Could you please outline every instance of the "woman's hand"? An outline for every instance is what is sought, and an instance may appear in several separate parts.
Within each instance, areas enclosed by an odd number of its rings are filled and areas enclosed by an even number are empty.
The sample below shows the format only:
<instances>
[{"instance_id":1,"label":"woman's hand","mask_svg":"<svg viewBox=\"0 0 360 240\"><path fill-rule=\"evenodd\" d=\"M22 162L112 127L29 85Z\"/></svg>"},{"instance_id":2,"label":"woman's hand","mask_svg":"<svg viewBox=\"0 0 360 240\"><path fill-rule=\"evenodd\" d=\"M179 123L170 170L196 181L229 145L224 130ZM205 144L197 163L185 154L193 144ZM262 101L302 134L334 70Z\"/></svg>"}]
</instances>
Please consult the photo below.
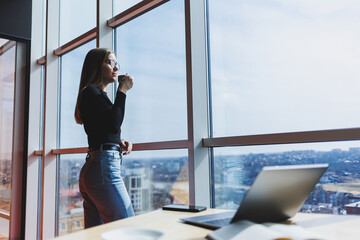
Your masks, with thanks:
<instances>
[{"instance_id":1,"label":"woman's hand","mask_svg":"<svg viewBox=\"0 0 360 240\"><path fill-rule=\"evenodd\" d=\"M122 149L122 150L126 151L122 154L124 155L126 155L130 154L131 150L132 152L132 143L123 139L121 139L120 146Z\"/></svg>"},{"instance_id":2,"label":"woman's hand","mask_svg":"<svg viewBox=\"0 0 360 240\"><path fill-rule=\"evenodd\" d=\"M118 78L119 87L118 85L118 91L120 91L126 94L126 92L132 88L133 86L133 78L130 76L126 74L127 75L119 75Z\"/></svg>"}]
</instances>

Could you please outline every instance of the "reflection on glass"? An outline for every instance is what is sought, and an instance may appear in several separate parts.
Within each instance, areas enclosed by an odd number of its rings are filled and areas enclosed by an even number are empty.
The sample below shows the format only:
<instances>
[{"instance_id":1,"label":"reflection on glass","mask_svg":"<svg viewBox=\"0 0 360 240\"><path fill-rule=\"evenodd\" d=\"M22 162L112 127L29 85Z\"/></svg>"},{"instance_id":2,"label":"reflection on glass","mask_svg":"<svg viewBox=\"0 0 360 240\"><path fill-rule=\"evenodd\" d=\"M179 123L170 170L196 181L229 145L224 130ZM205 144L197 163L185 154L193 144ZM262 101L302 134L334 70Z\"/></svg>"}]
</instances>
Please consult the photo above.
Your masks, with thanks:
<instances>
[{"instance_id":1,"label":"reflection on glass","mask_svg":"<svg viewBox=\"0 0 360 240\"><path fill-rule=\"evenodd\" d=\"M214 153L215 159L214 163L215 199L215 206L218 208L236 209L247 191L257 175L264 166L310 164L329 163L329 168L320 180L300 210L301 212L314 213L351 214L360 214L358 206L360 203L360 141L352 141L350 142L337 142L296 144L225 148L215 148Z\"/></svg>"},{"instance_id":2,"label":"reflection on glass","mask_svg":"<svg viewBox=\"0 0 360 240\"><path fill-rule=\"evenodd\" d=\"M214 136L224 136L279 132L358 127L360 118L358 90L360 86L360 30L359 1L327 1L325 5L314 1L269 1L265 0L255 1L233 0L221 1L209 0L209 20L210 42L211 70Z\"/></svg>"},{"instance_id":3,"label":"reflection on glass","mask_svg":"<svg viewBox=\"0 0 360 240\"><path fill-rule=\"evenodd\" d=\"M180 150L170 150L133 152L129 155L123 157L122 168L121 173L133 205L136 215L157 209L166 204L174 203L177 204L189 204L189 183L188 164L187 149ZM82 204L83 200L79 191L79 177L80 171L85 161L86 154L68 154L66 155L60 155L60 171L58 199L59 205L58 233L61 235L77 231L84 228L83 208Z\"/></svg>"},{"instance_id":4,"label":"reflection on glass","mask_svg":"<svg viewBox=\"0 0 360 240\"><path fill-rule=\"evenodd\" d=\"M11 177L12 151L13 136L14 98L15 76L16 48L16 42L0 38L0 212L7 214L11 213L10 212ZM9 232L9 223L10 221L4 218L0 218L0 235L7 239Z\"/></svg>"},{"instance_id":5,"label":"reflection on glass","mask_svg":"<svg viewBox=\"0 0 360 240\"><path fill-rule=\"evenodd\" d=\"M134 87L128 93L125 117L122 129L123 138L136 142L162 141L187 139L186 83L186 69L184 19L184 5L183 1L177 0L166 2L166 3L116 29L117 42L116 43L118 61L121 67L119 72L122 74L128 73L134 77Z\"/></svg>"},{"instance_id":6,"label":"reflection on glass","mask_svg":"<svg viewBox=\"0 0 360 240\"><path fill-rule=\"evenodd\" d=\"M79 36L96 27L96 7L97 5L96 0L75 0L77 1L69 0L60 0L60 29L59 33L60 37L60 41L59 46L63 45Z\"/></svg>"},{"instance_id":7,"label":"reflection on glass","mask_svg":"<svg viewBox=\"0 0 360 240\"><path fill-rule=\"evenodd\" d=\"M130 196L136 214L139 214L157 209L166 204L174 203L175 204L189 204L189 184L188 163L187 150L166 150L133 152L128 156L123 156L123 164L122 175Z\"/></svg>"},{"instance_id":8,"label":"reflection on glass","mask_svg":"<svg viewBox=\"0 0 360 240\"><path fill-rule=\"evenodd\" d=\"M61 81L60 112L60 148L66 148L83 147L87 146L87 138L83 126L76 123L74 117L74 112L79 86L82 67L87 52L96 47L94 40L66 54L61 57Z\"/></svg>"},{"instance_id":9,"label":"reflection on glass","mask_svg":"<svg viewBox=\"0 0 360 240\"><path fill-rule=\"evenodd\" d=\"M13 121L14 95L15 73L15 63L16 57L15 55L16 51L15 42L2 39L0 39L0 137L1 135L0 144L0 211L7 213L10 213L10 202L11 180L12 145L13 141Z\"/></svg>"},{"instance_id":10,"label":"reflection on glass","mask_svg":"<svg viewBox=\"0 0 360 240\"><path fill-rule=\"evenodd\" d=\"M79 177L80 171L85 161L86 154L70 154L66 155L60 155L59 181L58 204L59 202L58 217L58 235L60 236L69 233L78 231L84 229L83 204L82 206L83 201L81 195L79 191Z\"/></svg>"},{"instance_id":11,"label":"reflection on glass","mask_svg":"<svg viewBox=\"0 0 360 240\"><path fill-rule=\"evenodd\" d=\"M117 15L118 14L135 5L140 2L142 1L140 0L124 0L120 1L116 0L113 0L113 16Z\"/></svg>"}]
</instances>

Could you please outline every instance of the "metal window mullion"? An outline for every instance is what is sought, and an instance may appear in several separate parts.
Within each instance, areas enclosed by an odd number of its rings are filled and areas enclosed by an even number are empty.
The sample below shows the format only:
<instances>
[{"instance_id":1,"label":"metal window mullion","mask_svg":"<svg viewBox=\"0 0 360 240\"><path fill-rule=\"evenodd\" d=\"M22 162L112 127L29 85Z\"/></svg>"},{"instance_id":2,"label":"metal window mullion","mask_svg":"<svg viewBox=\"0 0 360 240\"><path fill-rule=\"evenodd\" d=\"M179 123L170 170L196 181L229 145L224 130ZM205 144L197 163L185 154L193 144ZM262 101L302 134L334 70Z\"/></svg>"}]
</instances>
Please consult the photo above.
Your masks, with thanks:
<instances>
[{"instance_id":1,"label":"metal window mullion","mask_svg":"<svg viewBox=\"0 0 360 240\"><path fill-rule=\"evenodd\" d=\"M58 95L57 100L57 114L56 143L56 147L60 149L61 143L61 111L62 103L61 105L62 89L62 56L58 56L58 71L57 92ZM59 214L59 199L60 171L60 155L56 156L56 174L55 179L56 177L55 183L56 181L55 190L55 236L58 236Z\"/></svg>"},{"instance_id":2,"label":"metal window mullion","mask_svg":"<svg viewBox=\"0 0 360 240\"><path fill-rule=\"evenodd\" d=\"M27 85L26 81L28 80L26 76L27 74L26 60L28 52L27 49L30 45L23 43L16 43L16 57L15 80L14 90L13 133L12 161L11 162L11 187L10 220L9 237L12 239L22 238L24 233L22 228L23 200L22 195L23 181L23 177L25 177L24 160L24 150L28 148L23 145L27 143L25 139L26 135L25 121L29 120L26 115L27 109L26 103L27 101Z\"/></svg>"},{"instance_id":3,"label":"metal window mullion","mask_svg":"<svg viewBox=\"0 0 360 240\"><path fill-rule=\"evenodd\" d=\"M187 59L190 55L190 65L186 65L192 69L190 69L192 96L192 127L193 131L191 136L188 137L193 140L193 166L194 176L193 183L194 191L194 204L203 205L210 207L210 171L209 152L207 148L203 148L201 143L203 137L209 137L209 123L208 100L208 64L207 45L206 38L207 34L206 23L206 11L205 13L206 0L195 1L187 0L185 2L186 29Z\"/></svg>"},{"instance_id":4,"label":"metal window mullion","mask_svg":"<svg viewBox=\"0 0 360 240\"><path fill-rule=\"evenodd\" d=\"M59 65L58 62L59 61L58 56L53 55L53 50L58 47L59 35L59 0L55 1L48 1L48 11L47 15L48 17L46 46L46 61L45 94L44 125L43 170L44 176L43 174L42 215L42 239L47 239L55 237L56 222L55 217L56 219L56 179L57 165L56 156L49 154L53 148L56 148L57 140L57 122L58 78Z\"/></svg>"},{"instance_id":5,"label":"metal window mullion","mask_svg":"<svg viewBox=\"0 0 360 240\"><path fill-rule=\"evenodd\" d=\"M97 8L98 39L98 47L104 48L108 48L114 50L114 30L110 27L107 26L107 20L111 18L113 10L111 1L105 1L97 0L98 10ZM116 90L116 83L114 84L109 84L107 88L106 87L106 91L111 100L115 100Z\"/></svg>"},{"instance_id":6,"label":"metal window mullion","mask_svg":"<svg viewBox=\"0 0 360 240\"><path fill-rule=\"evenodd\" d=\"M205 4L206 28L206 34L207 52L208 56L207 60L208 72L207 70L208 76L208 99L209 119L209 138L213 138L213 121L212 94L211 61L210 41L209 12L209 0L205 0ZM208 148L210 165L209 167L210 177L210 207L216 208L215 207L215 182L214 175L215 171L214 150L213 148Z\"/></svg>"},{"instance_id":7,"label":"metal window mullion","mask_svg":"<svg viewBox=\"0 0 360 240\"><path fill-rule=\"evenodd\" d=\"M39 57L43 56L42 45L46 43L43 40L43 28L46 21L44 17L43 11L46 7L44 0L34 0L32 3L32 31L30 61L30 67L31 69L29 87L29 104L28 129L27 172L26 200L25 231L25 239L39 239L40 237L41 222L33 219L41 220L41 198L42 194L41 189L42 185L40 185L42 179L41 174L42 170L41 157L42 153L39 155L34 154L37 149L39 149L39 142L41 142L42 135L39 135L40 129L39 123L43 123L43 118L41 118L41 102L40 95L42 94L41 89L42 68L43 66L36 64ZM45 62L45 57L43 57L41 61Z\"/></svg>"}]
</instances>

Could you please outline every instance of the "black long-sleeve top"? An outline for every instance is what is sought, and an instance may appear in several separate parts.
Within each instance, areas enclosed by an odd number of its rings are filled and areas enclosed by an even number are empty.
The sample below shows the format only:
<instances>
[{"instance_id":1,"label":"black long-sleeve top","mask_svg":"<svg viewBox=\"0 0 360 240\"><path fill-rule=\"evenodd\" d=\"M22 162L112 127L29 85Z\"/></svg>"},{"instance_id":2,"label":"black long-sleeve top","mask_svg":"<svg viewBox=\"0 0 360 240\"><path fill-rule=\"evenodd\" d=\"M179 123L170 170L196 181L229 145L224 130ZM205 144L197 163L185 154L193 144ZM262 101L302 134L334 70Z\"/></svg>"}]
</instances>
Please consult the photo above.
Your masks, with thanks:
<instances>
[{"instance_id":1,"label":"black long-sleeve top","mask_svg":"<svg viewBox=\"0 0 360 240\"><path fill-rule=\"evenodd\" d=\"M113 105L105 92L93 85L89 85L81 92L81 100L79 108L85 131L87 133L89 148L98 148L103 143L120 143L121 127L124 116L126 95L119 91L117 91L116 98Z\"/></svg>"}]
</instances>

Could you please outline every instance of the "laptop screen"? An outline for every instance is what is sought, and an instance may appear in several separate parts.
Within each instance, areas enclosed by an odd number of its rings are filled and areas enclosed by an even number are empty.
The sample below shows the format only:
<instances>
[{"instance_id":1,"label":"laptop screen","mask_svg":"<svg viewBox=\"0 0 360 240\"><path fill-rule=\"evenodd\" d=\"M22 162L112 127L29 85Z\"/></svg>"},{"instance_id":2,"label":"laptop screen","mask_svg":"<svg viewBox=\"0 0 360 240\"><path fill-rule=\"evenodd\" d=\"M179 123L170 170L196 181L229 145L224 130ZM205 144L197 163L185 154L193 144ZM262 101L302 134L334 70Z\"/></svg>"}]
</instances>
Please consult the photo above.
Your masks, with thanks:
<instances>
[{"instance_id":1,"label":"laptop screen","mask_svg":"<svg viewBox=\"0 0 360 240\"><path fill-rule=\"evenodd\" d=\"M181 219L188 223L214 229L224 226L223 223L219 224L217 220L224 219L225 216L230 219L227 221L220 221L226 224L245 219L260 223L265 222L274 222L283 221L294 216L300 209L313 189L327 169L329 164L315 164L311 165L297 165L275 166L264 167L255 179L250 189L239 206L236 213L227 213L213 214Z\"/></svg>"},{"instance_id":2,"label":"laptop screen","mask_svg":"<svg viewBox=\"0 0 360 240\"><path fill-rule=\"evenodd\" d=\"M297 165L275 166L264 167L254 181L249 191L248 191L232 221L233 222L242 219L248 219L256 222L277 221L282 221L294 216L298 212L317 183L328 167L328 164L316 164L314 165Z\"/></svg>"}]
</instances>

